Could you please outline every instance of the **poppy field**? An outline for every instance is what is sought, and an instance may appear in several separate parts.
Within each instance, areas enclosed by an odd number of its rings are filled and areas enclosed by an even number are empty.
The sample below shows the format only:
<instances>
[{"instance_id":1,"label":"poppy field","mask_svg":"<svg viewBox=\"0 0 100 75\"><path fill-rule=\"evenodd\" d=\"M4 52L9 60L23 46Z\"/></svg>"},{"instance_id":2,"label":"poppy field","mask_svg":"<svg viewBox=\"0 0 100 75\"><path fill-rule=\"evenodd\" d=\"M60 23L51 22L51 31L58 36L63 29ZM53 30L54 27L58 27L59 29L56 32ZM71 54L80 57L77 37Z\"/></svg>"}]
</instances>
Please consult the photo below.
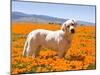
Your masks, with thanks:
<instances>
[{"instance_id":1,"label":"poppy field","mask_svg":"<svg viewBox=\"0 0 100 75\"><path fill-rule=\"evenodd\" d=\"M59 30L61 26L62 25L54 24L48 24L30 23L25 23L21 22L19 23L16 22L12 23L12 42L11 61L11 73L14 74L20 74L24 73L26 74L31 73L48 72L65 71L85 70L97 69L96 68L96 31L95 26L92 26L78 25L76 29L76 33L74 35L71 46L66 54L64 58L57 58L57 52L50 49L45 48L41 48L41 50L38 57L34 58L30 57L23 57L22 55L25 42L28 34L33 30L37 29L41 29L54 30L52 31Z\"/></svg>"}]
</instances>

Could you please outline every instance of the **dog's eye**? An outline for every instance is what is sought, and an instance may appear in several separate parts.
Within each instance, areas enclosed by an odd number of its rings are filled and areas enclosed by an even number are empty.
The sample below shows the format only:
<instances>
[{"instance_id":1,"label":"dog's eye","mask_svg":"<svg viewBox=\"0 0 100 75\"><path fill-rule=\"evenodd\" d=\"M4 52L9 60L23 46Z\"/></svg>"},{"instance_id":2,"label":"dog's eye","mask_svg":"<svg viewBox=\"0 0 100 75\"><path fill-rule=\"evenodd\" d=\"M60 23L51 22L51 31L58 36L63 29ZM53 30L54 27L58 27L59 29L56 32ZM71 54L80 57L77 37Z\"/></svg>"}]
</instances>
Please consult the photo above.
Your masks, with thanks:
<instances>
[{"instance_id":1,"label":"dog's eye","mask_svg":"<svg viewBox=\"0 0 100 75\"><path fill-rule=\"evenodd\" d=\"M70 24L73 26L74 26L74 24Z\"/></svg>"},{"instance_id":2,"label":"dog's eye","mask_svg":"<svg viewBox=\"0 0 100 75\"><path fill-rule=\"evenodd\" d=\"M71 26L68 25L67 27L69 28Z\"/></svg>"}]
</instances>

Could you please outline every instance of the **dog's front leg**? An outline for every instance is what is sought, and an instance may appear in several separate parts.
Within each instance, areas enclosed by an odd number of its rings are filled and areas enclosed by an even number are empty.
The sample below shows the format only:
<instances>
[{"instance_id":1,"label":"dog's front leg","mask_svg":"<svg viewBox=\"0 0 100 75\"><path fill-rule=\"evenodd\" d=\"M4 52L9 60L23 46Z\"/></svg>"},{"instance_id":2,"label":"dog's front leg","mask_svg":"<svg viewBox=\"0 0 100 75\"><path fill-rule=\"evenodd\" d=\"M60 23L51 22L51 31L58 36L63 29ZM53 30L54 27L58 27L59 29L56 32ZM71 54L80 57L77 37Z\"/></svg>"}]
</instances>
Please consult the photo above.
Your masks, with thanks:
<instances>
[{"instance_id":1,"label":"dog's front leg","mask_svg":"<svg viewBox=\"0 0 100 75\"><path fill-rule=\"evenodd\" d=\"M58 56L59 58L63 58L65 55L65 50L63 49L64 50L61 49L59 50L58 51Z\"/></svg>"}]
</instances>

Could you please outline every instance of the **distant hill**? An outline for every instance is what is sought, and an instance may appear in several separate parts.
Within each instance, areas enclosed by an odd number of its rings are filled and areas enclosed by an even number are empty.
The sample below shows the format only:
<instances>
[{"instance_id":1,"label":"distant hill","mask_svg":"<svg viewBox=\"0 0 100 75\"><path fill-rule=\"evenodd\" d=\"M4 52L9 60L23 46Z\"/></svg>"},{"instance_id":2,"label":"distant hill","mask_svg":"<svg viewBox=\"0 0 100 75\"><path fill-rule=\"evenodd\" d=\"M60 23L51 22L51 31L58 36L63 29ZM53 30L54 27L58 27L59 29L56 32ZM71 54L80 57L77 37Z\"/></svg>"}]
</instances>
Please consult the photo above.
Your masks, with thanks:
<instances>
[{"instance_id":1,"label":"distant hill","mask_svg":"<svg viewBox=\"0 0 100 75\"><path fill-rule=\"evenodd\" d=\"M28 15L30 14L26 14L19 12L13 12L12 15L12 21L19 22L32 22L45 23L62 23L66 21L66 19L58 18L44 15L38 15L32 14ZM68 19L67 18L67 20L68 20Z\"/></svg>"},{"instance_id":2,"label":"distant hill","mask_svg":"<svg viewBox=\"0 0 100 75\"><path fill-rule=\"evenodd\" d=\"M17 22L31 22L44 23L49 23L54 24L52 23L57 23L61 24L67 20L69 19L66 19L54 17L49 16L45 15L41 15L31 14L27 14L20 12L12 12L12 21ZM78 21L78 23L80 23L82 25L96 25L93 23L81 21Z\"/></svg>"},{"instance_id":3,"label":"distant hill","mask_svg":"<svg viewBox=\"0 0 100 75\"><path fill-rule=\"evenodd\" d=\"M78 21L79 24L84 25L95 25L95 23L88 22L82 21Z\"/></svg>"}]
</instances>

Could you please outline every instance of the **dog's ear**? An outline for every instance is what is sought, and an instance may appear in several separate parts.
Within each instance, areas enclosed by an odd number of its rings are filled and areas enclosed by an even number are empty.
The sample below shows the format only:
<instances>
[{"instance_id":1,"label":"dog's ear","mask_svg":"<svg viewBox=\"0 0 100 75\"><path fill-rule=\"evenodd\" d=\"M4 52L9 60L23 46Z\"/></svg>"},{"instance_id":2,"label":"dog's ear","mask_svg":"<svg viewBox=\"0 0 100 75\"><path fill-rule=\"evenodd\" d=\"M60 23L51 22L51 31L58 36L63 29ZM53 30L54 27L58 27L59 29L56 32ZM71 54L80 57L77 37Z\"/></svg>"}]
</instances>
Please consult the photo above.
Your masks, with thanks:
<instances>
[{"instance_id":1,"label":"dog's ear","mask_svg":"<svg viewBox=\"0 0 100 75\"><path fill-rule=\"evenodd\" d=\"M66 32L67 31L67 27L66 24L63 24L61 28L61 30L65 31Z\"/></svg>"},{"instance_id":2,"label":"dog's ear","mask_svg":"<svg viewBox=\"0 0 100 75\"><path fill-rule=\"evenodd\" d=\"M74 18L72 21L73 22L75 27L77 26L77 22Z\"/></svg>"}]
</instances>

